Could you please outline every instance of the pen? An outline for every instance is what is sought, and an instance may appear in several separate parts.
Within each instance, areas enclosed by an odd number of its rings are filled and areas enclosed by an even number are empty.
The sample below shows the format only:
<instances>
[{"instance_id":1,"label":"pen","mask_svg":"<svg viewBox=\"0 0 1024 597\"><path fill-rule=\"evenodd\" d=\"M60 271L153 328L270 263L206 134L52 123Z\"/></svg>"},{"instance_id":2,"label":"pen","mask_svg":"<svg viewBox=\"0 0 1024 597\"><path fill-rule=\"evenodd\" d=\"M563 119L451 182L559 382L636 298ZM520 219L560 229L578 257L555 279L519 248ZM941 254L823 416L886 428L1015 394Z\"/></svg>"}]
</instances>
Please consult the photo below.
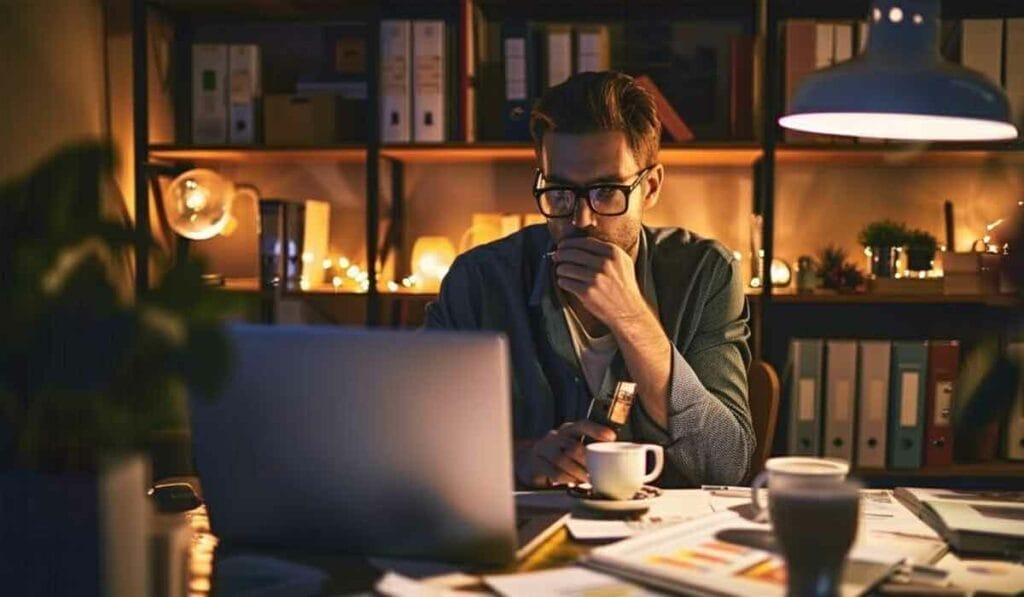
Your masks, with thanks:
<instances>
[{"instance_id":1,"label":"pen","mask_svg":"<svg viewBox=\"0 0 1024 597\"><path fill-rule=\"evenodd\" d=\"M741 492L749 494L751 488L747 487L736 486L716 485L701 485L701 490L712 491L732 491Z\"/></svg>"},{"instance_id":2,"label":"pen","mask_svg":"<svg viewBox=\"0 0 1024 597\"><path fill-rule=\"evenodd\" d=\"M546 252L544 255L545 258L549 258L549 259L553 258L557 251L555 250L551 250L553 251Z\"/></svg>"}]
</instances>

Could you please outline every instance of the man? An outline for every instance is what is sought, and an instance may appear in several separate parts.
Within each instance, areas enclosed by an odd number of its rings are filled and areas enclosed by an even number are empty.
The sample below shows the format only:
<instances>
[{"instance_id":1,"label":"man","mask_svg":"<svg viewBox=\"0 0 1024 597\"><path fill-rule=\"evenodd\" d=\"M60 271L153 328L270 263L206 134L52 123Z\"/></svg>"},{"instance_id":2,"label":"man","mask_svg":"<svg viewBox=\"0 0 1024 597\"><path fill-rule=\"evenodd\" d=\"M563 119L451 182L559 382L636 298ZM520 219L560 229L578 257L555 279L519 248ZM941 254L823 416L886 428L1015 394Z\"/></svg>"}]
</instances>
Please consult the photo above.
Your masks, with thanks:
<instances>
[{"instance_id":1,"label":"man","mask_svg":"<svg viewBox=\"0 0 1024 597\"><path fill-rule=\"evenodd\" d=\"M508 334L511 355L516 477L521 484L537 488L587 480L582 438L658 443L666 449L666 468L659 482L665 487L738 482L744 477L755 444L747 399L748 313L738 262L721 244L679 229L642 227L642 216L657 203L666 172L657 161L661 128L652 99L632 78L617 72L581 73L546 91L530 118L539 165L532 190L548 226L534 226L459 256L444 280L437 302L428 308L427 325L434 328L498 330ZM617 432L586 419L592 396L608 401L618 381L635 381L638 395L627 424Z\"/></svg>"}]
</instances>

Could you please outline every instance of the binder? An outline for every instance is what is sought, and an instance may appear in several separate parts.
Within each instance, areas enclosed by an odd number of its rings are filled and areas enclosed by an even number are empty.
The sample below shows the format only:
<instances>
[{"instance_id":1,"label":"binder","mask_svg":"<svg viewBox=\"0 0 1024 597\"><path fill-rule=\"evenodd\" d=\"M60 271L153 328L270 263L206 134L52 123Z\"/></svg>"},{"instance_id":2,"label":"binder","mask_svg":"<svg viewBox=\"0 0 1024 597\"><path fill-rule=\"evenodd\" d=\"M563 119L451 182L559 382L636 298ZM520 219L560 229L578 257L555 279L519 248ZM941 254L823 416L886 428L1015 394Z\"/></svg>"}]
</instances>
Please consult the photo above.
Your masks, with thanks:
<instances>
[{"instance_id":1,"label":"binder","mask_svg":"<svg viewBox=\"0 0 1024 597\"><path fill-rule=\"evenodd\" d=\"M750 35L733 36L730 40L730 138L735 139L755 139L753 113L755 85L754 81L755 39Z\"/></svg>"},{"instance_id":2,"label":"binder","mask_svg":"<svg viewBox=\"0 0 1024 597\"><path fill-rule=\"evenodd\" d=\"M1024 376L1018 379L1014 403L1009 412L1006 424L1006 430L1004 436L1004 453L1006 458L1012 460L1024 460ZM1018 368L1024 365L1024 342L1010 342L1007 351L1008 356L1017 364Z\"/></svg>"},{"instance_id":3,"label":"binder","mask_svg":"<svg viewBox=\"0 0 1024 597\"><path fill-rule=\"evenodd\" d=\"M788 451L790 455L820 456L820 440L822 428L821 408L822 370L824 351L824 342L819 339L791 340L790 351L790 359L792 375L788 395L790 417Z\"/></svg>"},{"instance_id":4,"label":"binder","mask_svg":"<svg viewBox=\"0 0 1024 597\"><path fill-rule=\"evenodd\" d=\"M928 348L928 379L926 391L924 464L928 466L948 465L953 463L953 436L951 424L952 400L959 370L959 362L960 346L958 341L931 341Z\"/></svg>"},{"instance_id":5,"label":"binder","mask_svg":"<svg viewBox=\"0 0 1024 597\"><path fill-rule=\"evenodd\" d=\"M854 401L856 388L857 366L857 342L850 340L831 340L827 342L824 409L825 427L824 456L852 462L854 453L854 424L855 416Z\"/></svg>"},{"instance_id":6,"label":"binder","mask_svg":"<svg viewBox=\"0 0 1024 597\"><path fill-rule=\"evenodd\" d=\"M1024 18L1006 19L1005 78L1005 87L1010 103L1013 121L1020 127L1024 126Z\"/></svg>"},{"instance_id":7,"label":"binder","mask_svg":"<svg viewBox=\"0 0 1024 597\"><path fill-rule=\"evenodd\" d=\"M192 143L197 144L226 144L228 137L228 113L226 88L228 65L228 46L224 44L192 44Z\"/></svg>"},{"instance_id":8,"label":"binder","mask_svg":"<svg viewBox=\"0 0 1024 597\"><path fill-rule=\"evenodd\" d=\"M836 27L830 23L817 23L815 26L815 68L818 69L826 68L833 65L835 61L836 52L835 43L835 31Z\"/></svg>"},{"instance_id":9,"label":"binder","mask_svg":"<svg viewBox=\"0 0 1024 597\"><path fill-rule=\"evenodd\" d=\"M530 33L526 24L522 22L504 23L503 38L505 76L505 136L507 141L530 141L529 121L533 91L531 83L530 69L532 62L532 46Z\"/></svg>"},{"instance_id":10,"label":"binder","mask_svg":"<svg viewBox=\"0 0 1024 597\"><path fill-rule=\"evenodd\" d=\"M585 25L577 28L577 49L576 72L599 72L609 70L610 66L609 31L607 26L601 25Z\"/></svg>"},{"instance_id":11,"label":"binder","mask_svg":"<svg viewBox=\"0 0 1024 597\"><path fill-rule=\"evenodd\" d=\"M565 26L548 26L546 40L546 87L552 87L563 82L572 75L572 28Z\"/></svg>"},{"instance_id":12,"label":"binder","mask_svg":"<svg viewBox=\"0 0 1024 597\"><path fill-rule=\"evenodd\" d=\"M785 106L788 107L798 85L805 76L816 70L817 48L817 24L813 21L792 19L785 24L785 68L784 72ZM795 141L815 139L814 135L797 131L786 130L784 134L786 141Z\"/></svg>"},{"instance_id":13,"label":"binder","mask_svg":"<svg viewBox=\"0 0 1024 597\"><path fill-rule=\"evenodd\" d=\"M888 396L890 382L891 343L887 341L860 341L858 345L857 434L856 462L858 467L869 468L885 468L887 449Z\"/></svg>"},{"instance_id":14,"label":"binder","mask_svg":"<svg viewBox=\"0 0 1024 597\"><path fill-rule=\"evenodd\" d=\"M411 98L410 94L411 82L410 64L412 29L412 23L408 20L382 20L381 25L381 115L381 139L383 143L411 143Z\"/></svg>"},{"instance_id":15,"label":"binder","mask_svg":"<svg viewBox=\"0 0 1024 597\"><path fill-rule=\"evenodd\" d=\"M445 141L445 88L445 22L440 20L417 20L412 23L413 35L413 70L412 74L414 123L412 132L414 141L418 143L439 143Z\"/></svg>"},{"instance_id":16,"label":"binder","mask_svg":"<svg viewBox=\"0 0 1024 597\"><path fill-rule=\"evenodd\" d=\"M237 44L229 46L229 82L230 124L228 135L230 144L255 144L256 100L260 93L260 59L259 46L252 44Z\"/></svg>"},{"instance_id":17,"label":"binder","mask_svg":"<svg viewBox=\"0 0 1024 597\"><path fill-rule=\"evenodd\" d=\"M962 24L962 32L961 61L963 66L981 72L997 85L1002 85L1002 37L1003 21L999 19L965 19Z\"/></svg>"},{"instance_id":18,"label":"binder","mask_svg":"<svg viewBox=\"0 0 1024 597\"><path fill-rule=\"evenodd\" d=\"M889 414L888 463L890 468L899 469L911 469L921 467L923 459L924 411L928 343L923 341L893 342L891 362Z\"/></svg>"},{"instance_id":19,"label":"binder","mask_svg":"<svg viewBox=\"0 0 1024 597\"><path fill-rule=\"evenodd\" d=\"M853 39L854 27L853 23L844 23L835 25L833 34L835 47L833 58L833 63L838 64L850 60L854 54L854 43Z\"/></svg>"}]
</instances>

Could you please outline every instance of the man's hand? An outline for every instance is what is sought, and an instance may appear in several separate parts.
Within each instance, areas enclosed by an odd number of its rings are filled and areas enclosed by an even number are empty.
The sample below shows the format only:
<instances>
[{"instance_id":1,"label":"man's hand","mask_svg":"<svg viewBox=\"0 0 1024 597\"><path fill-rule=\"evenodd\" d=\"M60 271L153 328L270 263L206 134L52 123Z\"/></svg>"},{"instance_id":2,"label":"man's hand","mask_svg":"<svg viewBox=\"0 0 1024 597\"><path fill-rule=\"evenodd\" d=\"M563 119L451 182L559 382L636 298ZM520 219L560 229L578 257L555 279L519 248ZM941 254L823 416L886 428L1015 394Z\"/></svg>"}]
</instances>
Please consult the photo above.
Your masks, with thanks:
<instances>
[{"instance_id":1,"label":"man's hand","mask_svg":"<svg viewBox=\"0 0 1024 597\"><path fill-rule=\"evenodd\" d=\"M617 323L646 315L648 308L636 281L635 264L629 254L614 244L588 237L584 238L568 238L560 242L554 256L558 286L577 297L589 313L613 330Z\"/></svg>"},{"instance_id":2,"label":"man's hand","mask_svg":"<svg viewBox=\"0 0 1024 597\"><path fill-rule=\"evenodd\" d=\"M533 487L548 487L573 483L582 483L588 481L588 474L586 468L584 447L581 440L584 436L599 441L613 441L617 435L610 429L586 419L574 422L566 423L516 454L516 475L520 482Z\"/></svg>"}]
</instances>

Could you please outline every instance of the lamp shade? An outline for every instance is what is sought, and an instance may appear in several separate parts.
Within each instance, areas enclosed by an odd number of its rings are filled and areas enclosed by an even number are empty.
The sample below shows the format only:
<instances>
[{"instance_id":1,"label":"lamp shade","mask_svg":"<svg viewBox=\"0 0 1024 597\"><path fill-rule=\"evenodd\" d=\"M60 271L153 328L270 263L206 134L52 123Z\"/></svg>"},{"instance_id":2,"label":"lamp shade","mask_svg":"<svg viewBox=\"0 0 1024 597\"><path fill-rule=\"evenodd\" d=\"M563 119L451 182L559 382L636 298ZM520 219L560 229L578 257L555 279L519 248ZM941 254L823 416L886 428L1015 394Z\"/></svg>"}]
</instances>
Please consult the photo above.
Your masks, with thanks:
<instances>
[{"instance_id":1,"label":"lamp shade","mask_svg":"<svg viewBox=\"0 0 1024 597\"><path fill-rule=\"evenodd\" d=\"M903 140L946 141L985 141L1015 139L1019 133L1011 121L1009 103L1001 88L978 72L945 61L939 53L940 0L875 0L869 17L870 33L866 51L852 60L811 74L800 84L791 99L788 113L778 121L783 127L811 133Z\"/></svg>"},{"instance_id":2,"label":"lamp shade","mask_svg":"<svg viewBox=\"0 0 1024 597\"><path fill-rule=\"evenodd\" d=\"M456 256L455 248L447 237L439 236L423 236L418 238L414 244L412 254L412 267L414 274L418 277L423 289L429 292L435 292L439 289L441 281L448 272Z\"/></svg>"},{"instance_id":3,"label":"lamp shade","mask_svg":"<svg viewBox=\"0 0 1024 597\"><path fill-rule=\"evenodd\" d=\"M222 231L230 220L231 207L235 190L233 185L215 172L207 169L194 169L185 172L173 180L164 196L164 205L169 225L179 235L194 240L204 240L214 237Z\"/></svg>"}]
</instances>

